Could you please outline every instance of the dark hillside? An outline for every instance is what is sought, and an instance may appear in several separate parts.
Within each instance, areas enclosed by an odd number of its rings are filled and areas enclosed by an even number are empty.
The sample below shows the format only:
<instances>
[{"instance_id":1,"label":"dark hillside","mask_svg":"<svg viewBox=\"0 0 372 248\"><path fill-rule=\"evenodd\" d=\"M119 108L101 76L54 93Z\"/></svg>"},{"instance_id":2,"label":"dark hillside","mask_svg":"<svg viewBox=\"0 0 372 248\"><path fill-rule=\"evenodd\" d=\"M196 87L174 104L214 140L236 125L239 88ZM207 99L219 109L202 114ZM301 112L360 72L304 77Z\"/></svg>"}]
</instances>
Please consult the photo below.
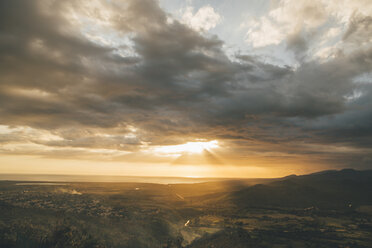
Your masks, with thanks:
<instances>
[{"instance_id":1,"label":"dark hillside","mask_svg":"<svg viewBox=\"0 0 372 248\"><path fill-rule=\"evenodd\" d=\"M372 205L372 171L358 171L347 169L339 171L328 171L302 176L294 176L267 184L263 185L259 184L234 192L228 198L234 202L239 207L294 207L305 208L309 207L330 208L345 209L362 205Z\"/></svg>"}]
</instances>

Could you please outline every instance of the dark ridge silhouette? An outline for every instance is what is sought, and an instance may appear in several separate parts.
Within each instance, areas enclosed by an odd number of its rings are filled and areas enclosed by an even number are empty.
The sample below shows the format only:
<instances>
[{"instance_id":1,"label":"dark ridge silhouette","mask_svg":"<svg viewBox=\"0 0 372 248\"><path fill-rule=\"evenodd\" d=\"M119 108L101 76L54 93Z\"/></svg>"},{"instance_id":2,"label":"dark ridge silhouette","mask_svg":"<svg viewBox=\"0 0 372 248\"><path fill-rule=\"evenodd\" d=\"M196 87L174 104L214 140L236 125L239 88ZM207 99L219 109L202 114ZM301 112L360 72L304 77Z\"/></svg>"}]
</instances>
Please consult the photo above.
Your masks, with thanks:
<instances>
[{"instance_id":1,"label":"dark ridge silhouette","mask_svg":"<svg viewBox=\"0 0 372 248\"><path fill-rule=\"evenodd\" d=\"M292 176L263 185L259 184L239 190L227 197L234 202L237 206L242 208L247 207L296 207L303 208L310 207L333 208L343 209L353 207L372 204L372 171L358 171L351 169L346 169L338 171L325 171L302 176Z\"/></svg>"}]
</instances>

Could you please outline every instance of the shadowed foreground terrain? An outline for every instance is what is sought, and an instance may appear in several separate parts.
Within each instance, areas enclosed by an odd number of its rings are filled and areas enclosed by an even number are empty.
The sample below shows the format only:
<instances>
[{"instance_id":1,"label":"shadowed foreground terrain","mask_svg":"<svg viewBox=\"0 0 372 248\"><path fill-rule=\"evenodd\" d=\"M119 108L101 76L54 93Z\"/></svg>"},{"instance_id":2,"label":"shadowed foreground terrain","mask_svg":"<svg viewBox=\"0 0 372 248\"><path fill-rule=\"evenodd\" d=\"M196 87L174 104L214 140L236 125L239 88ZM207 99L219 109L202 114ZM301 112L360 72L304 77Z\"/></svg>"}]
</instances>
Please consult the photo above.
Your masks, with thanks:
<instances>
[{"instance_id":1,"label":"shadowed foreground terrain","mask_svg":"<svg viewBox=\"0 0 372 248\"><path fill-rule=\"evenodd\" d=\"M34 182L0 181L0 247L174 247L342 247L372 247L372 171L341 170L343 171L328 171L302 176L290 176L283 178L268 180L257 179L235 180L188 184L116 183Z\"/></svg>"}]
</instances>

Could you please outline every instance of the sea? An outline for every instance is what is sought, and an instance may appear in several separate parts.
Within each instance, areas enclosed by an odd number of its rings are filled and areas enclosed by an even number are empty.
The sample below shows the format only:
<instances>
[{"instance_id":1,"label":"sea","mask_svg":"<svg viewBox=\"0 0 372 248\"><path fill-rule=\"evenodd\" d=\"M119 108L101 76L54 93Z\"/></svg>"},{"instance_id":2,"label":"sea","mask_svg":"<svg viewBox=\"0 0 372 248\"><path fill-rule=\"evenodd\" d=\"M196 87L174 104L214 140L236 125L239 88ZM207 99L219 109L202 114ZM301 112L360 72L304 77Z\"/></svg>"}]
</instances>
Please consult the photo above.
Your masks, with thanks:
<instances>
[{"instance_id":1,"label":"sea","mask_svg":"<svg viewBox=\"0 0 372 248\"><path fill-rule=\"evenodd\" d=\"M154 177L148 176L144 177L138 176L123 176L91 175L67 175L41 174L0 174L0 181L6 181L29 182L113 182L144 183L172 184L200 183L218 181L231 180L231 178L205 178L183 177Z\"/></svg>"}]
</instances>

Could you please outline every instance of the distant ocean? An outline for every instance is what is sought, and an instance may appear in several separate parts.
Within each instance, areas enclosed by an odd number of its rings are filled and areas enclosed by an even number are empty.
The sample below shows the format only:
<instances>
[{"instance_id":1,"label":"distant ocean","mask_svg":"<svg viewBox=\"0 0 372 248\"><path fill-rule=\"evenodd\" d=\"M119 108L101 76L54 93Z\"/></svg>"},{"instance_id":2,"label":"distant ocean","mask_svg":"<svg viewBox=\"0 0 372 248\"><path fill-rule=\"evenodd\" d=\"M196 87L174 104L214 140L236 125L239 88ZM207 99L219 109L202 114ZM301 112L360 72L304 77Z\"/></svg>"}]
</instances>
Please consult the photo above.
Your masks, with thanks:
<instances>
[{"instance_id":1,"label":"distant ocean","mask_svg":"<svg viewBox=\"0 0 372 248\"><path fill-rule=\"evenodd\" d=\"M21 181L44 182L124 182L147 183L169 184L192 183L197 183L217 181L227 180L231 180L231 178L202 178L180 177L150 177L128 176L118 176L84 175L66 175L28 174L0 174L0 181Z\"/></svg>"}]
</instances>

